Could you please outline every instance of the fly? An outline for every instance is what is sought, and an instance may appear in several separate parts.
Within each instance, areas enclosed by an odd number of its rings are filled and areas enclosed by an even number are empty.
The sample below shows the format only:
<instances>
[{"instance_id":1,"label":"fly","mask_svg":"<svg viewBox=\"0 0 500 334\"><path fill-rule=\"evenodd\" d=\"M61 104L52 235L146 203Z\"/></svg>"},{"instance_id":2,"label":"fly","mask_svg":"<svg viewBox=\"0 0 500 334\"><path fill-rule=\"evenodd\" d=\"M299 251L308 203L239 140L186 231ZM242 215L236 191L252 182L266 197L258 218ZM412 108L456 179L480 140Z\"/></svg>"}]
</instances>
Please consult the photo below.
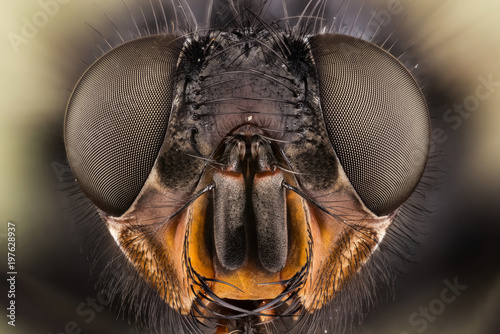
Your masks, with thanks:
<instances>
[{"instance_id":1,"label":"fly","mask_svg":"<svg viewBox=\"0 0 500 334\"><path fill-rule=\"evenodd\" d=\"M76 86L68 104L65 122L65 143L69 164L83 192L92 202L123 255L169 313L164 326L156 330L170 332L177 325L186 332L231 333L313 332L318 328L337 329L341 320L331 316L341 300L363 285L357 281L370 270L383 276L387 273L371 264L381 251L396 252L397 247L383 242L397 216L419 184L429 155L430 121L426 102L419 85L407 68L386 50L366 40L354 34L339 34L335 25L328 28L323 17L328 1L309 1L297 17L289 15L285 3L281 19L271 18L266 11L275 1L226 1L211 4L206 27L200 28L188 4L180 1L175 11L177 28L160 34L155 13L156 31L114 47L89 67Z\"/></svg>"}]
</instances>

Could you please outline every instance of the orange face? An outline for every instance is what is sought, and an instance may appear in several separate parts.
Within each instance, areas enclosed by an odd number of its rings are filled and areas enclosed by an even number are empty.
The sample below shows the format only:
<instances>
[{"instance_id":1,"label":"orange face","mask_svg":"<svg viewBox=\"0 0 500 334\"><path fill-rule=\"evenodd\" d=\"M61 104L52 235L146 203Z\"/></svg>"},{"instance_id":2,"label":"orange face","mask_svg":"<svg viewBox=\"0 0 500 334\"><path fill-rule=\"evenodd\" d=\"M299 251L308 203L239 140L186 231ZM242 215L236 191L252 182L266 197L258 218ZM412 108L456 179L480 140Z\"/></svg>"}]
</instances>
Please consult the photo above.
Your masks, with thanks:
<instances>
[{"instance_id":1,"label":"orange face","mask_svg":"<svg viewBox=\"0 0 500 334\"><path fill-rule=\"evenodd\" d=\"M342 172L334 188L312 198L301 192L293 175L276 167L272 172L238 174L217 169L205 173L195 195L187 202L180 198L176 198L159 187L159 177L153 172L132 208L119 218L105 216L109 229L127 257L170 306L182 313L208 317L208 312L215 311L230 314L235 311L213 301L218 299L226 301L255 301L262 304L259 313L274 313L277 305L285 307L298 303L308 312L314 312L329 302L342 287L362 266L379 244L392 220L392 216L378 217L367 209L358 198ZM232 268L222 262L218 253L225 245L216 245L215 224L224 224L213 217L218 198L214 194L214 188L223 183L222 178L239 179L244 179L243 175L253 176L252 190L257 187L255 183L268 181L278 175L281 182L276 187L283 196L283 203L269 202L274 210L284 209L285 248L276 249L257 246L267 241L259 233L252 208L243 211L255 221L244 220L244 246L243 261ZM269 268L265 258L268 254L274 258L282 256L286 259L275 267ZM212 301L214 309L206 310L200 306ZM239 256L236 252L227 255L230 260ZM187 203L183 205L164 205L166 201L174 203ZM228 238L220 243L233 242L230 236L221 236ZM275 228L276 221L271 221L271 228Z\"/></svg>"}]
</instances>

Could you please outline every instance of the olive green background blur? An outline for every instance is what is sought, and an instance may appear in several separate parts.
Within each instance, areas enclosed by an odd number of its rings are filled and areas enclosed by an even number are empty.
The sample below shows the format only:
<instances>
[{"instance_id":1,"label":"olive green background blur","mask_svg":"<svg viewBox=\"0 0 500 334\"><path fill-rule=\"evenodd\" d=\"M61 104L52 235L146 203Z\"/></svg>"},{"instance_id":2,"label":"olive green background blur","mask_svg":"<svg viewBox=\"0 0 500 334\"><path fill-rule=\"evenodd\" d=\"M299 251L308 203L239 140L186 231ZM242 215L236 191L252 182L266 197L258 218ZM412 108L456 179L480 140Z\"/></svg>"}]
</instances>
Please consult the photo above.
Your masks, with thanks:
<instances>
[{"instance_id":1,"label":"olive green background blur","mask_svg":"<svg viewBox=\"0 0 500 334\"><path fill-rule=\"evenodd\" d=\"M52 1L3 1L0 8L0 267L1 333L63 333L68 322L75 321L84 333L134 333L133 326L119 319L116 310L107 308L97 312L94 320L87 324L75 310L83 301L96 296L94 277L90 275L90 263L82 252L65 217L67 206L58 175L57 163L63 154L62 129L65 107L72 88L85 69L100 53L95 43L104 44L84 21L95 27L116 44L118 37L101 11L89 1ZM417 257L418 263L406 265L407 276L396 282L396 300L384 302L383 308L370 313L363 332L388 334L417 333L424 327L412 324L409 319L412 314L440 299L446 280L455 280L468 287L438 315L429 320L423 333L484 334L500 333L500 86L471 113L445 113L449 109L475 95L481 83L479 77L500 81L500 2L493 0L466 1L400 0L408 17L397 31L414 45L412 52L422 59L418 70L425 74L424 85L433 89L431 98L439 110L433 112L433 125L441 130L436 148L444 153L439 167L445 171L443 182L438 191L431 195L433 215L426 224ZM6 231L8 221L16 223L17 309L16 328L8 326L5 314L7 287ZM126 13L121 1L94 1L112 17L121 18ZM387 8L389 1L368 1L366 6L379 4L379 10ZM116 19L125 36L129 33L125 20ZM27 21L39 24L35 30L26 28ZM192 5L196 12L203 16L202 6ZM129 1L132 10L139 8L134 1ZM392 21L399 21L405 16L398 14Z\"/></svg>"}]
</instances>

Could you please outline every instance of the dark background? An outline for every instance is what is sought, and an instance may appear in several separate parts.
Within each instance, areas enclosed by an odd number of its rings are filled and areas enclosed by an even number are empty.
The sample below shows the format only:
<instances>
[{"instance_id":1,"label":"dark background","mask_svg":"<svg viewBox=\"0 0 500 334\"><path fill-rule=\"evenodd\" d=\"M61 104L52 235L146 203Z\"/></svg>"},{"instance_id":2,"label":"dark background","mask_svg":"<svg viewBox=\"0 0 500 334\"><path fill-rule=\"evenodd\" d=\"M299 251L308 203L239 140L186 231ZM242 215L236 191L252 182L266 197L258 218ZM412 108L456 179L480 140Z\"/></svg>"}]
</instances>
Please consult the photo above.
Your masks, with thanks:
<instances>
[{"instance_id":1,"label":"dark background","mask_svg":"<svg viewBox=\"0 0 500 334\"><path fill-rule=\"evenodd\" d=\"M500 47L497 23L500 19L500 4L493 0L465 1L400 0L404 13L390 14L390 24L382 27L381 37L395 31L391 39L399 38L397 46L406 47L413 45L407 58L419 66L416 72L430 102L434 129L441 129L435 137L436 152L441 152L438 167L444 172L437 190L428 194L427 206L432 213L421 226L420 246L415 249L417 263L405 265L406 276L395 281L396 298L386 300L370 313L361 333L430 333L487 334L500 333L500 87L465 117L445 112L475 94L481 77L500 82ZM3 3L0 17L1 31L0 124L0 241L2 268L1 301L4 311L6 300L6 234L8 220L17 224L17 250L16 327L7 326L5 316L0 322L0 333L60 333L73 321L86 333L134 333L133 326L122 320L116 309L101 308L91 321L77 312L77 308L89 298L97 298L99 290L94 287L98 273L91 274L91 264L78 239L78 231L67 218L71 211L64 186L67 176L59 163L63 160L62 127L65 107L72 88L87 66L102 53L96 45L106 45L84 21L96 28L114 45L120 43L117 33L100 9L113 18L126 40L130 38L123 1L96 1L97 8L90 1L72 1L52 7L52 15L16 49L11 43L12 33L22 36L26 20L32 21L49 1L22 1ZM421 308L437 305L447 281L456 280L467 288L424 326L411 324L409 318ZM362 27L376 8L378 13L388 10L391 1L366 1L357 24ZM352 22L361 3L351 0L345 22ZM197 16L204 17L204 1L190 1ZM326 16L331 20L341 1L330 1ZM136 1L127 1L137 20L141 19ZM280 0L270 8L280 16ZM292 6L303 7L303 2L287 1ZM147 15L149 2L140 1Z\"/></svg>"}]
</instances>

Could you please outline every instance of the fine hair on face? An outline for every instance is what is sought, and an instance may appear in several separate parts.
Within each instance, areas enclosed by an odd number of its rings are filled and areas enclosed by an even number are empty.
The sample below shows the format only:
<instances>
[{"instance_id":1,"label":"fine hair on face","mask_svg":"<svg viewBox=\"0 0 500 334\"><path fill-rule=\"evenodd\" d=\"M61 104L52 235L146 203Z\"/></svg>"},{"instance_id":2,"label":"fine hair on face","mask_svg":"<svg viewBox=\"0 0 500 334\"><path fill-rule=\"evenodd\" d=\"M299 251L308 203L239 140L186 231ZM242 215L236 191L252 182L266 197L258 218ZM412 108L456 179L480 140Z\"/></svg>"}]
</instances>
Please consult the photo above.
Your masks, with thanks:
<instances>
[{"instance_id":1,"label":"fine hair on face","mask_svg":"<svg viewBox=\"0 0 500 334\"><path fill-rule=\"evenodd\" d=\"M416 238L418 222L426 218L424 194L435 186L434 156L430 149L430 113L411 52L397 41L398 24L380 20L364 1L260 1L230 0L208 1L203 6L187 1L158 1L140 2L139 11L123 0L128 31L96 5L114 31L115 40L91 26L103 52L82 75L69 98L64 124L64 138L68 162L74 176L83 229L103 249L106 266L102 281L116 294L115 303L131 314L135 323L160 333L303 333L350 331L376 303L378 290L389 294L400 263L405 261ZM399 11L392 5L387 13Z\"/></svg>"}]
</instances>

